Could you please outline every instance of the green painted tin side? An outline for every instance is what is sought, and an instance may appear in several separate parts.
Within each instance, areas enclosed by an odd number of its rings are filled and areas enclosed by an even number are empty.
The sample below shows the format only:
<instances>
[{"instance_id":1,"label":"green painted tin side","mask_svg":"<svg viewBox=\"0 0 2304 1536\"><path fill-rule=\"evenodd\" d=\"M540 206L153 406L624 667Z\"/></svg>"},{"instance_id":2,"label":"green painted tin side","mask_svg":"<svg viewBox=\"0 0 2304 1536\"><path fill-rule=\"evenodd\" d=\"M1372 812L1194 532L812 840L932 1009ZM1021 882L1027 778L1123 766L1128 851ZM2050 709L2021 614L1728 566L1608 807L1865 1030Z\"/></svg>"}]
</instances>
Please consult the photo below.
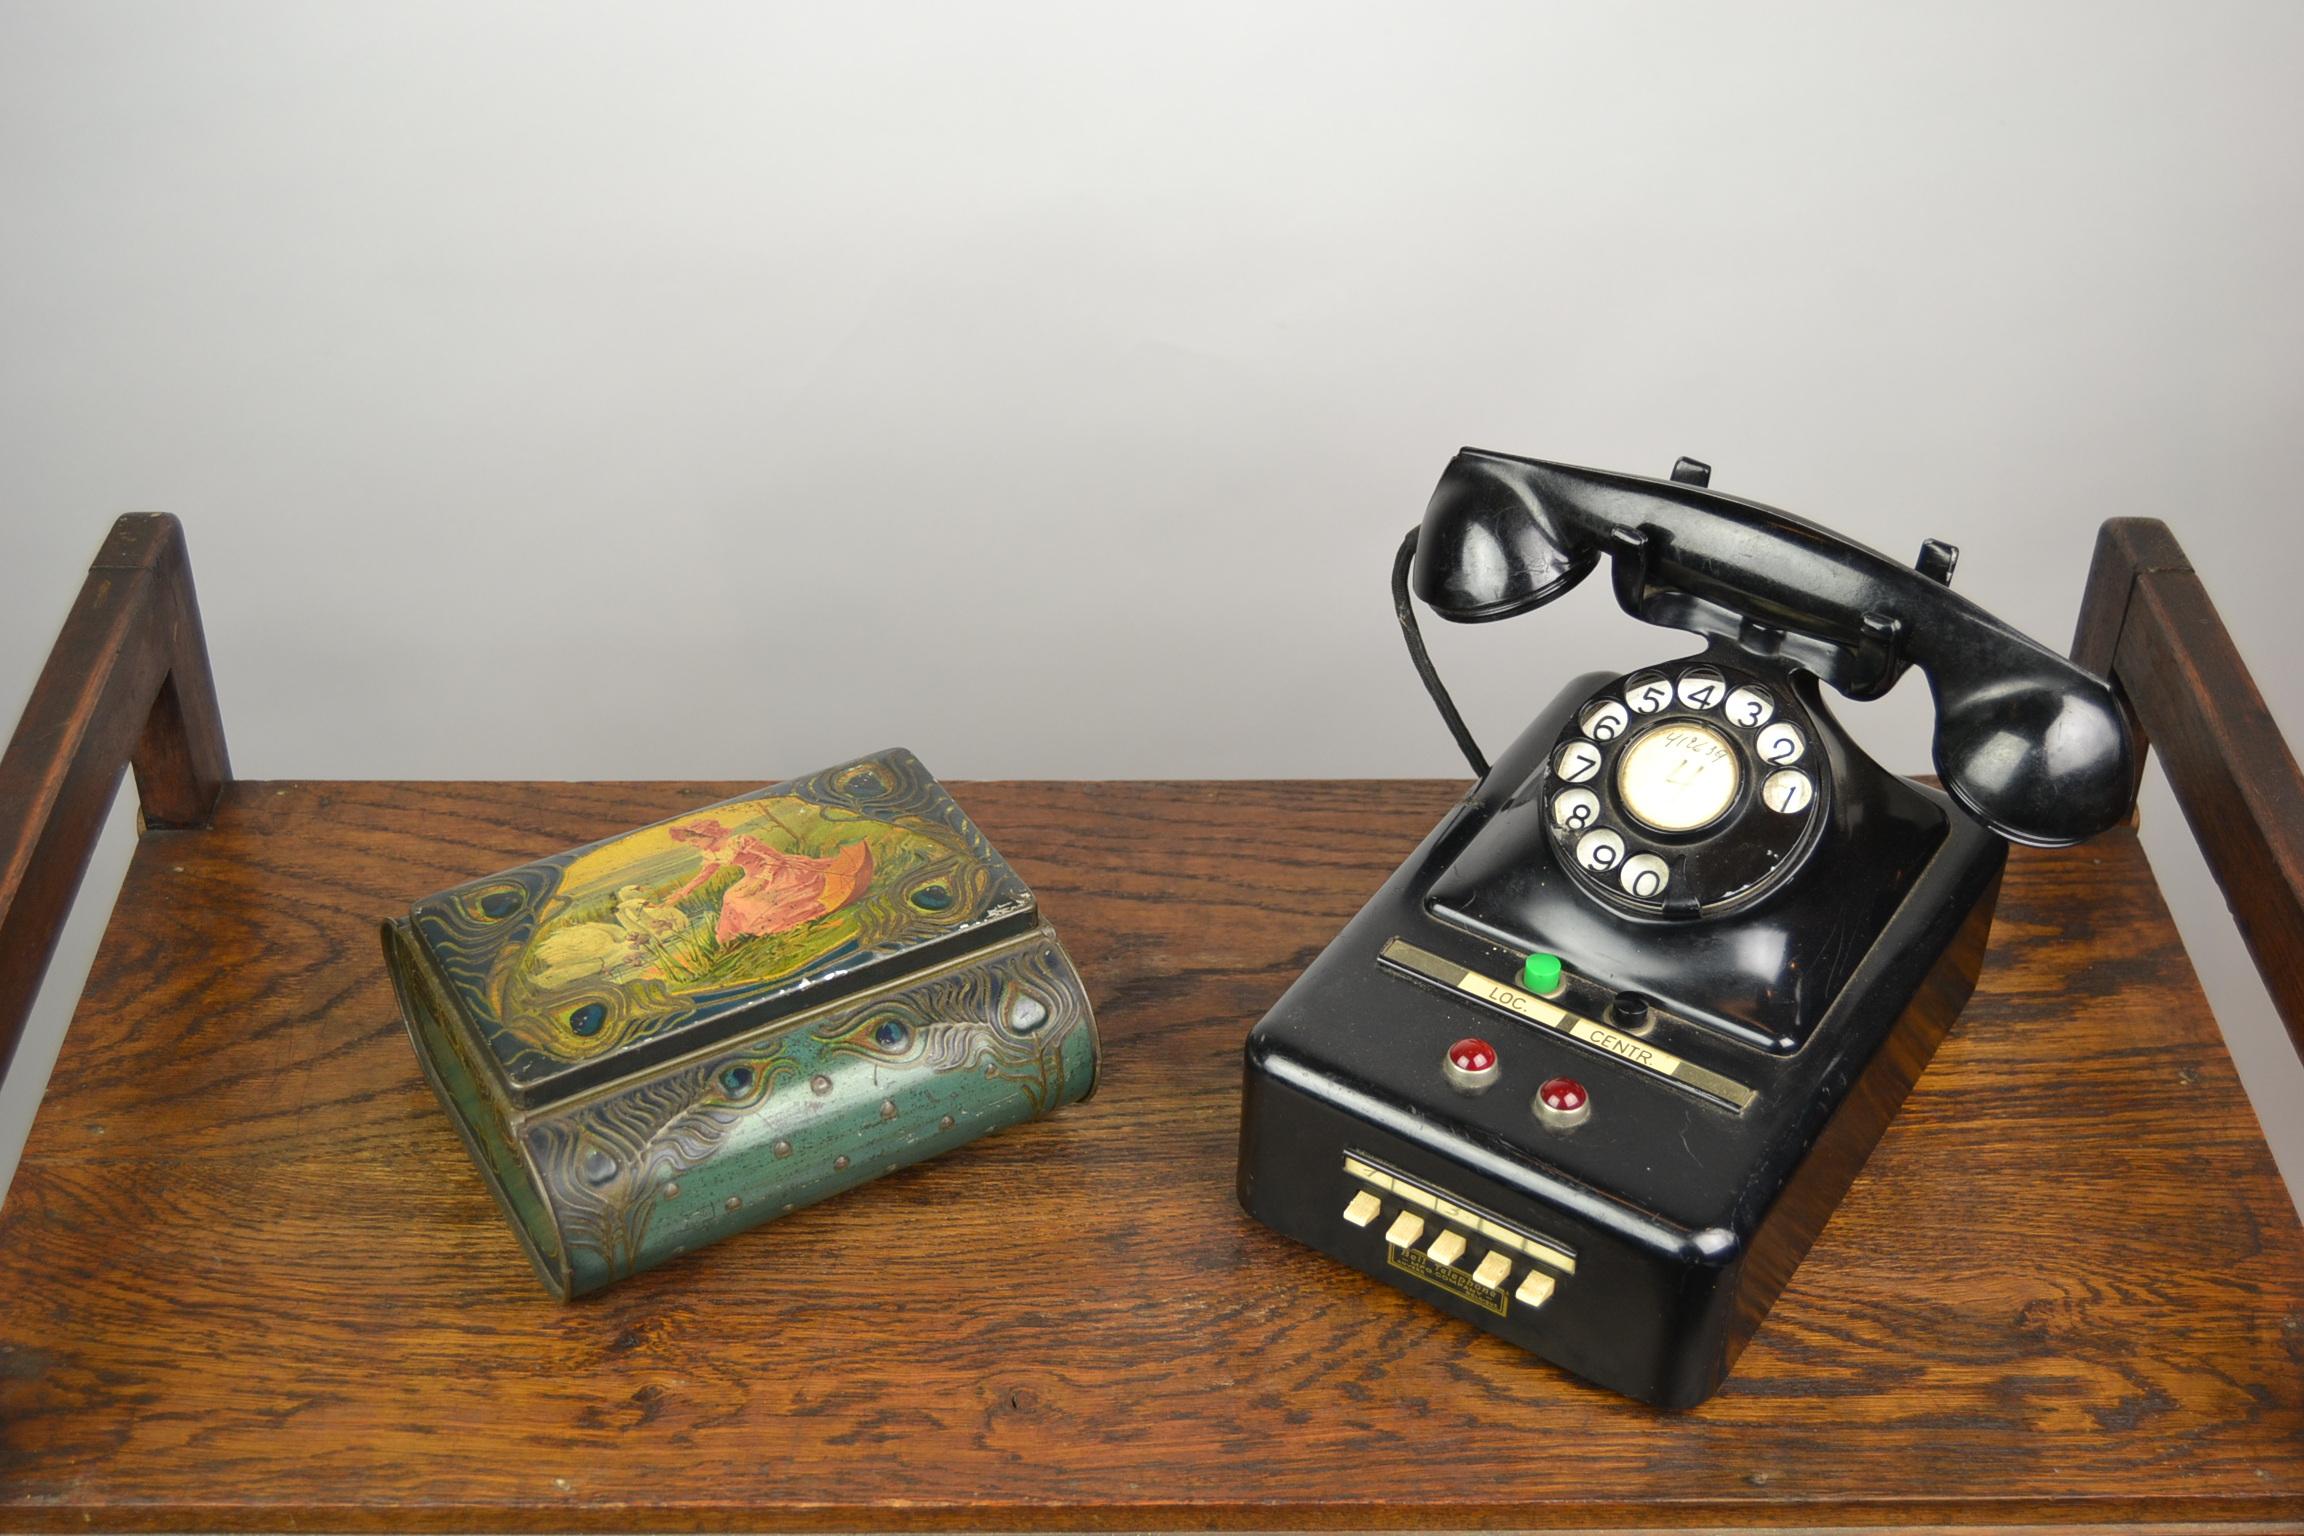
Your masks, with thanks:
<instances>
[{"instance_id":1,"label":"green painted tin side","mask_svg":"<svg viewBox=\"0 0 2304 1536\"><path fill-rule=\"evenodd\" d=\"M448 1020L446 994L405 921L386 921L382 935L387 968L423 1072L545 1284L564 1299L570 1294L570 1275L559 1233L532 1172L514 1144L504 1107L483 1086Z\"/></svg>"},{"instance_id":2,"label":"green painted tin side","mask_svg":"<svg viewBox=\"0 0 2304 1536\"><path fill-rule=\"evenodd\" d=\"M800 1016L622 1083L510 1122L480 1118L474 1128L484 1136L517 1135L525 1158L499 1144L486 1159L533 1166L568 1260L569 1292L582 1293L1085 1096L1095 1084L1099 1042L1081 979L1046 926L889 990Z\"/></svg>"},{"instance_id":3,"label":"green painted tin side","mask_svg":"<svg viewBox=\"0 0 2304 1536\"><path fill-rule=\"evenodd\" d=\"M507 1111L478 1075L441 1013L444 995L403 923L384 925L387 962L423 1071L547 1287L563 1301L1088 1095L1095 1085L1100 1053L1092 1010L1075 968L1048 926L892 989L801 1015L627 1082L528 1116Z\"/></svg>"}]
</instances>

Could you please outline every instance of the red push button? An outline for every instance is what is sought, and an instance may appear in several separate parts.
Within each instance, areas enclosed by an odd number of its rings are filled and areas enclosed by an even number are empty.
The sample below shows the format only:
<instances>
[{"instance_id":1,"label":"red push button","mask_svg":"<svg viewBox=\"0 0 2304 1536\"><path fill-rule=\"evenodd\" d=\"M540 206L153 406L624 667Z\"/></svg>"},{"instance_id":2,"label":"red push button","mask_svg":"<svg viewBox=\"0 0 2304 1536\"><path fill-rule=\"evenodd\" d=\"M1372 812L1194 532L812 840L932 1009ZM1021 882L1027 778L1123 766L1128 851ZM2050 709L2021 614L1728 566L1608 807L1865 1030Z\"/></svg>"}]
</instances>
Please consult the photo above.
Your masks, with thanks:
<instances>
[{"instance_id":1,"label":"red push button","mask_svg":"<svg viewBox=\"0 0 2304 1536\"><path fill-rule=\"evenodd\" d=\"M1500 1062L1495 1049L1485 1040L1468 1037L1455 1042L1448 1050L1444 1063L1444 1071L1453 1087L1465 1092L1479 1092L1495 1082L1500 1070Z\"/></svg>"},{"instance_id":2,"label":"red push button","mask_svg":"<svg viewBox=\"0 0 2304 1536\"><path fill-rule=\"evenodd\" d=\"M1571 1078L1555 1077L1541 1084L1534 1107L1540 1119L1557 1128L1565 1128L1582 1123L1590 1114L1590 1095L1582 1084Z\"/></svg>"}]
</instances>

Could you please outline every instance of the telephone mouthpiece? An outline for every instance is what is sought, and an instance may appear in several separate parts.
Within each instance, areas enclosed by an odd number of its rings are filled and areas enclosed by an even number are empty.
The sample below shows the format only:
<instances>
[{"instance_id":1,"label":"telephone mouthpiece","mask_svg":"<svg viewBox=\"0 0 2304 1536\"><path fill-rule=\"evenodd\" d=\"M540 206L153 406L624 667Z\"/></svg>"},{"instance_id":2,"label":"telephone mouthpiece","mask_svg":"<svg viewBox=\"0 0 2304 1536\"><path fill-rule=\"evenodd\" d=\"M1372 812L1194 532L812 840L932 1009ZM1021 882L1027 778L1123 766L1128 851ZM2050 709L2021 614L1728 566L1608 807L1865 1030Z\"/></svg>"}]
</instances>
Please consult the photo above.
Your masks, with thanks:
<instances>
[{"instance_id":1,"label":"telephone mouthpiece","mask_svg":"<svg viewBox=\"0 0 2304 1536\"><path fill-rule=\"evenodd\" d=\"M2078 690L2067 677L2054 683L2019 676L1994 678L1956 689L1937 688L1936 766L1945 789L1961 807L1995 833L2011 841L2033 846L2062 846L2083 840L2114 826L2127 814L2132 798L2128 728L2108 685Z\"/></svg>"}]
</instances>

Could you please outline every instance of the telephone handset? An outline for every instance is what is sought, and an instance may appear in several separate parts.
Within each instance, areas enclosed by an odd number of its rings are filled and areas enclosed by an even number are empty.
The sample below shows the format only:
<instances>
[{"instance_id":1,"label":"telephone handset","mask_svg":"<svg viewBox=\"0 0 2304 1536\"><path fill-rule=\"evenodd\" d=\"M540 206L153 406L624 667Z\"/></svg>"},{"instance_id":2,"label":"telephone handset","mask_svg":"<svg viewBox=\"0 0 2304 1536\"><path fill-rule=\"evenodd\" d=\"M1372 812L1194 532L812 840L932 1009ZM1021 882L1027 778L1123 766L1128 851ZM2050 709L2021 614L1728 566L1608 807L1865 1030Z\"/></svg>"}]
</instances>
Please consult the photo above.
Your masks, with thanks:
<instances>
[{"instance_id":1,"label":"telephone handset","mask_svg":"<svg viewBox=\"0 0 2304 1536\"><path fill-rule=\"evenodd\" d=\"M2120 821L2133 794L2132 744L2110 687L1948 590L1956 551L1930 540L1910 568L1782 511L1711 492L1707 466L1685 458L1661 481L1466 449L1455 458L1393 566L1393 599L1417 669L1480 781L1249 1035L1239 1189L1247 1210L1280 1230L1606 1386L1667 1406L1698 1402L1718 1385L1974 987L2007 845L2074 843ZM1481 754L1425 654L1409 593L1459 623L1497 620L1544 605L1582 582L1607 557L1619 605L1639 619L1707 636L1708 648L1680 661L1574 679L1492 766ZM1877 699L1912 665L1924 671L1937 703L1934 755L1942 792L1882 770L1837 725L1821 690Z\"/></svg>"},{"instance_id":2,"label":"telephone handset","mask_svg":"<svg viewBox=\"0 0 2304 1536\"><path fill-rule=\"evenodd\" d=\"M1711 492L1708 466L1683 458L1665 482L1466 449L1441 479L1415 542L1413 590L1442 616L1460 622L1491 621L1540 607L1574 588L1605 554L1613 561L1615 593L1624 611L1646 622L1691 630L1804 669L1855 700L1878 699L1914 664L1925 673L1937 703L1934 762L1945 788L1968 814L2011 842L2043 846L2071 844L2107 829L2126 814L2132 792L2126 724L2107 684L2014 630L1948 587L1957 552L1932 539L1911 568L1783 511Z\"/></svg>"}]
</instances>

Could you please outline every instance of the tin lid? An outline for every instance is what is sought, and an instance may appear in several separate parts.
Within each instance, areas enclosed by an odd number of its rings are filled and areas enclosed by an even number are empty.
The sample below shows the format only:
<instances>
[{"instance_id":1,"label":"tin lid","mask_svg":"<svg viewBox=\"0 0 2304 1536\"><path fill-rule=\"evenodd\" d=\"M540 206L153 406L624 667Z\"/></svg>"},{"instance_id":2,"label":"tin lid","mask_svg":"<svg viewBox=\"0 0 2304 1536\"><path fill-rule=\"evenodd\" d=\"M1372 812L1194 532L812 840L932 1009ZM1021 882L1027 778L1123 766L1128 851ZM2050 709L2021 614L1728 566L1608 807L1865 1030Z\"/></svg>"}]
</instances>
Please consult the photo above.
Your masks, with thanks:
<instances>
[{"instance_id":1,"label":"tin lid","mask_svg":"<svg viewBox=\"0 0 2304 1536\"><path fill-rule=\"evenodd\" d=\"M547 1103L781 1017L884 985L1025 929L1037 921L1033 894L911 752L895 748L451 889L415 904L411 923L471 1026L477 1055L521 1108Z\"/></svg>"}]
</instances>

